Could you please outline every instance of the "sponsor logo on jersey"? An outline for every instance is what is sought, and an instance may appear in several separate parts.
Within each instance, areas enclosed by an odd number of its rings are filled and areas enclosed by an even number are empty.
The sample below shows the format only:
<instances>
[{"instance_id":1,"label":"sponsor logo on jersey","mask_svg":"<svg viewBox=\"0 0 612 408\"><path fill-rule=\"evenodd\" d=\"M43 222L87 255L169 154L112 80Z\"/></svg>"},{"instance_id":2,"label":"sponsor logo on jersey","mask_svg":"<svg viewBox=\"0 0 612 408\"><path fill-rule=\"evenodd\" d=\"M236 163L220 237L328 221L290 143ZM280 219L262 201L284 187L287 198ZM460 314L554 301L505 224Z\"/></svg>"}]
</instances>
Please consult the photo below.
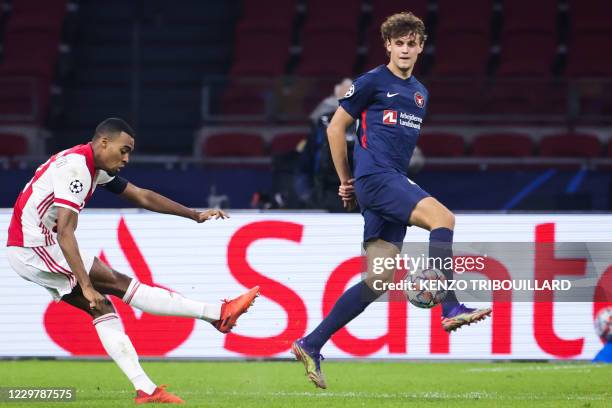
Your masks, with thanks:
<instances>
[{"instance_id":1,"label":"sponsor logo on jersey","mask_svg":"<svg viewBox=\"0 0 612 408\"><path fill-rule=\"evenodd\" d=\"M415 92L414 96L414 100L416 104L419 108L423 108L425 104L425 100L424 96L420 93L419 92Z\"/></svg>"},{"instance_id":2,"label":"sponsor logo on jersey","mask_svg":"<svg viewBox=\"0 0 612 408\"><path fill-rule=\"evenodd\" d=\"M397 117L398 119L397 111L393 110L384 110L383 115L383 124L390 125L396 125L397 123Z\"/></svg>"}]
</instances>

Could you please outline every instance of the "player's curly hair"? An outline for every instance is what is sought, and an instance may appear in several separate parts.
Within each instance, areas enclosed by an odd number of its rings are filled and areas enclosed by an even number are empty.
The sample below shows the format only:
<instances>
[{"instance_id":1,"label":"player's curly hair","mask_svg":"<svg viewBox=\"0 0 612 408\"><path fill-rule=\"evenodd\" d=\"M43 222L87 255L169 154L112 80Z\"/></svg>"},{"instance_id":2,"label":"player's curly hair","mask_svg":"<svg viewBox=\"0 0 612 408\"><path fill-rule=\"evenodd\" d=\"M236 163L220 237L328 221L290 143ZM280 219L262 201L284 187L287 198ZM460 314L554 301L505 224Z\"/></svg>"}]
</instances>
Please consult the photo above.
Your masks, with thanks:
<instances>
[{"instance_id":1,"label":"player's curly hair","mask_svg":"<svg viewBox=\"0 0 612 408\"><path fill-rule=\"evenodd\" d=\"M390 16L381 24L381 34L384 44L386 44L388 40L401 37L411 33L416 34L420 39L420 43L422 44L426 41L427 37L424 23L421 19L410 12L400 12Z\"/></svg>"}]
</instances>

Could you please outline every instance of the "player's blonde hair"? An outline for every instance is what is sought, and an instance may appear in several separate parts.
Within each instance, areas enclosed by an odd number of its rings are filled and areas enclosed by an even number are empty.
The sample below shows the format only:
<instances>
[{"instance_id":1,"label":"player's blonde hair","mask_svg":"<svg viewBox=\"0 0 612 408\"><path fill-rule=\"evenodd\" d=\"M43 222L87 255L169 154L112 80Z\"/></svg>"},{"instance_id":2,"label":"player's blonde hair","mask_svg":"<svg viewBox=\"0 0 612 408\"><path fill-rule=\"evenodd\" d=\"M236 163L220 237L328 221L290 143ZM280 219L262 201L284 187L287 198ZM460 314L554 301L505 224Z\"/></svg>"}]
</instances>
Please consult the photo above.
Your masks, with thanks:
<instances>
[{"instance_id":1,"label":"player's blonde hair","mask_svg":"<svg viewBox=\"0 0 612 408\"><path fill-rule=\"evenodd\" d=\"M392 39L401 37L413 33L419 37L421 46L426 41L427 37L424 23L421 19L410 12L400 12L390 16L381 24L381 36L386 47L386 42Z\"/></svg>"}]
</instances>

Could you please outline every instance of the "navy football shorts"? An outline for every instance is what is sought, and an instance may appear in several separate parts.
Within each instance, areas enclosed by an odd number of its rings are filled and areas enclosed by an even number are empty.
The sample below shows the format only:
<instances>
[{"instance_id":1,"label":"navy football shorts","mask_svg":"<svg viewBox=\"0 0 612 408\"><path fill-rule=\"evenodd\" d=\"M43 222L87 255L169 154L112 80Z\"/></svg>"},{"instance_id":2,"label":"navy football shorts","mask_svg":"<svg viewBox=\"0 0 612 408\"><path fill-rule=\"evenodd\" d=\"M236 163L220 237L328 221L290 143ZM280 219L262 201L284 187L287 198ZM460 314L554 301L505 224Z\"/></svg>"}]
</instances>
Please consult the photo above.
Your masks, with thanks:
<instances>
[{"instance_id":1,"label":"navy football shorts","mask_svg":"<svg viewBox=\"0 0 612 408\"><path fill-rule=\"evenodd\" d=\"M409 218L417 203L430 195L405 176L395 172L393 173L382 173L369 175L358 178L355 182L356 197L361 209L364 220L364 242L379 238L391 243L402 243L409 225Z\"/></svg>"}]
</instances>

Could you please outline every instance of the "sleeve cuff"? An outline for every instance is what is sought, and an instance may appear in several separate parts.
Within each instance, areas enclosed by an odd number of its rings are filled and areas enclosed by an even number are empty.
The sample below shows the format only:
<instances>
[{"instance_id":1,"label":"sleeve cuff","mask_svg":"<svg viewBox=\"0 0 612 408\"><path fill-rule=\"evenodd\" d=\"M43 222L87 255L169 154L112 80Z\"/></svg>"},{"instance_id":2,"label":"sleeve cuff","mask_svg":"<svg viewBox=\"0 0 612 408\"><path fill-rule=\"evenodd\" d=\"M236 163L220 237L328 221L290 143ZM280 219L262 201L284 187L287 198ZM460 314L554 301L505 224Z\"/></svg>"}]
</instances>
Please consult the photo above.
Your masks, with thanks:
<instances>
[{"instance_id":1,"label":"sleeve cuff","mask_svg":"<svg viewBox=\"0 0 612 408\"><path fill-rule=\"evenodd\" d=\"M58 198L54 198L54 205L70 209L78 213L80 213L81 209L80 205L77 204L68 200Z\"/></svg>"}]
</instances>

